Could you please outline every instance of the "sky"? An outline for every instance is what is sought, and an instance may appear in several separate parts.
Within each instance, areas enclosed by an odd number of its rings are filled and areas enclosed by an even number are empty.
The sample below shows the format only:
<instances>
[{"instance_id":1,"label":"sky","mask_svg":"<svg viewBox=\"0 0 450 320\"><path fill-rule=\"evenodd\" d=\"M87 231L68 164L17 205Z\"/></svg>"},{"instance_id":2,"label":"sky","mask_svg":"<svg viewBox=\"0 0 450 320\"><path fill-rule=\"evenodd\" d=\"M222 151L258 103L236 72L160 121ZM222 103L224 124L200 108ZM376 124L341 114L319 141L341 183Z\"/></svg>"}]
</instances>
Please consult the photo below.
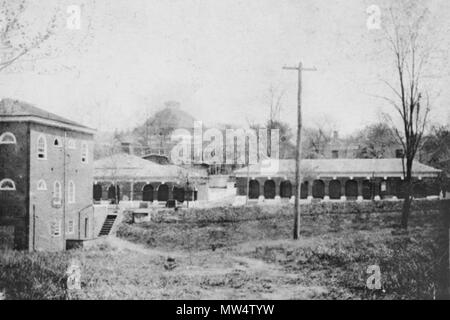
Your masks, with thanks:
<instances>
[{"instance_id":1,"label":"sky","mask_svg":"<svg viewBox=\"0 0 450 320\"><path fill-rule=\"evenodd\" d=\"M390 67L391 61L378 55L377 30L368 29L366 22L368 18L367 8L371 5L378 5L377 0L221 0L148 0L32 1L27 17L32 24L45 22L55 7L59 8L58 19L61 27L46 45L52 54L38 59L26 58L21 62L25 67L19 71L0 72L0 96L20 99L100 130L126 130L142 123L144 119L159 109L169 100L179 101L181 108L206 124L229 123L245 127L250 123L264 122L268 117L271 87L283 95L280 119L294 126L296 122L297 94L297 75L295 71L282 70L282 66L296 66L301 60L306 67L316 67L317 71L303 73L303 113L305 126L330 125L344 135L378 120L382 112L394 113L392 107L377 96L386 94L388 89L379 79ZM448 67L435 86L441 94L433 101L431 121L444 124L449 122L450 81ZM450 22L450 3L446 0L427 1L435 21L443 24L439 30L448 30ZM66 11L68 5L80 5L80 29L72 30L66 26L67 19L73 16ZM382 24L385 5L390 1L379 1Z\"/></svg>"}]
</instances>

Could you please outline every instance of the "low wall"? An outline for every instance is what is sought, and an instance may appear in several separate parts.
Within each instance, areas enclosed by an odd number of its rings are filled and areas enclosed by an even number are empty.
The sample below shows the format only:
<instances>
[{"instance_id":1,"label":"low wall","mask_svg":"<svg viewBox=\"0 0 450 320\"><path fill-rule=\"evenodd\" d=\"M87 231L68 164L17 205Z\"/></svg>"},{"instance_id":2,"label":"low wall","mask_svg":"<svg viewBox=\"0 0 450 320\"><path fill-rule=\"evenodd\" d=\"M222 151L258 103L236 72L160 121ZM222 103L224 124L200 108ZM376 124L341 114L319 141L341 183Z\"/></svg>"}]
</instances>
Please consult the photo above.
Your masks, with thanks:
<instances>
[{"instance_id":1,"label":"low wall","mask_svg":"<svg viewBox=\"0 0 450 320\"><path fill-rule=\"evenodd\" d=\"M172 209L155 209L151 211L149 221L160 223L188 222L201 223L213 223L271 219L282 216L292 216L293 212L293 204L281 204L272 206L254 205L235 207L229 206L210 208L199 208L179 209L176 211ZM325 202L301 204L301 214L307 216L311 216L331 214L361 214L384 213L401 212L403 201L347 201L345 202ZM415 200L412 205L412 211L433 211L438 210L441 204L446 204L450 206L450 200ZM127 215L126 221L131 221L131 215Z\"/></svg>"}]
</instances>

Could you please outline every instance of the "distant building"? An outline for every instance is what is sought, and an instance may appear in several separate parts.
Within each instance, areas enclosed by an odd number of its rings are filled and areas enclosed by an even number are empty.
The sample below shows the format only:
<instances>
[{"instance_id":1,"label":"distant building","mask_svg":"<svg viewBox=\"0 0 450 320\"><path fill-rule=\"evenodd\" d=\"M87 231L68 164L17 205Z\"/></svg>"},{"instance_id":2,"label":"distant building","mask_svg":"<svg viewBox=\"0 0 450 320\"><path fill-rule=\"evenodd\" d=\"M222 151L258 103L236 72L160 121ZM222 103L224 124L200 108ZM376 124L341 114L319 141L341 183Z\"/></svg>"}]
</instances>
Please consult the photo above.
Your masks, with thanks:
<instances>
[{"instance_id":1,"label":"distant building","mask_svg":"<svg viewBox=\"0 0 450 320\"><path fill-rule=\"evenodd\" d=\"M359 157L357 152L361 151L358 143L354 141L347 139L340 138L338 132L334 131L330 142L325 146L324 151L324 157L327 159L354 159ZM392 145L386 146L383 151L383 158L403 158L403 151L402 146L398 143L393 143Z\"/></svg>"},{"instance_id":2,"label":"distant building","mask_svg":"<svg viewBox=\"0 0 450 320\"><path fill-rule=\"evenodd\" d=\"M402 159L302 159L301 164L302 175L301 194L301 199L348 200L364 200L390 198L404 198L404 188ZM295 193L295 160L274 160L270 162L257 164L236 171L237 196L246 197L248 192L249 199L265 200L270 199L290 199ZM416 161L413 166L414 197L419 198L430 196L438 196L440 193L439 186L434 182L442 171L422 164Z\"/></svg>"},{"instance_id":3,"label":"distant building","mask_svg":"<svg viewBox=\"0 0 450 320\"><path fill-rule=\"evenodd\" d=\"M7 247L24 250L64 250L67 239L84 239L93 237L93 215L91 190L93 171L93 138L94 130L23 102L4 98L0 103L0 244Z\"/></svg>"},{"instance_id":4,"label":"distant building","mask_svg":"<svg viewBox=\"0 0 450 320\"><path fill-rule=\"evenodd\" d=\"M186 200L192 201L203 200L208 200L208 179L206 175L202 175L172 164L161 165L159 164L128 153L122 153L96 160L94 166L94 176L93 197L96 202L100 201L121 202L125 201L138 202L153 202L164 203L171 198L182 202Z\"/></svg>"}]
</instances>

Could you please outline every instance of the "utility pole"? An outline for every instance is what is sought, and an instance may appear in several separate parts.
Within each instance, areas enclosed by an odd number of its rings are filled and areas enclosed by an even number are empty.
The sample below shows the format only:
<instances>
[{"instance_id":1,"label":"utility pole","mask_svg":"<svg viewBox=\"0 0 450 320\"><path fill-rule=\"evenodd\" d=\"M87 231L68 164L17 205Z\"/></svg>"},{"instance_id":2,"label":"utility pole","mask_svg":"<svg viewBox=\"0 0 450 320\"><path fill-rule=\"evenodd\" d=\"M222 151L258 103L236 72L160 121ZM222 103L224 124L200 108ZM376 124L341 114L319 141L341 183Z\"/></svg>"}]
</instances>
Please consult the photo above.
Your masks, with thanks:
<instances>
[{"instance_id":1,"label":"utility pole","mask_svg":"<svg viewBox=\"0 0 450 320\"><path fill-rule=\"evenodd\" d=\"M294 222L293 237L295 240L299 238L300 234L300 207L301 185L300 163L301 159L301 140L302 118L301 100L302 88L302 71L316 71L316 68L304 68L301 61L297 67L283 67L284 70L296 70L298 73L298 87L297 104L298 102L297 111L297 131L296 152L295 177L296 191L294 209Z\"/></svg>"}]
</instances>

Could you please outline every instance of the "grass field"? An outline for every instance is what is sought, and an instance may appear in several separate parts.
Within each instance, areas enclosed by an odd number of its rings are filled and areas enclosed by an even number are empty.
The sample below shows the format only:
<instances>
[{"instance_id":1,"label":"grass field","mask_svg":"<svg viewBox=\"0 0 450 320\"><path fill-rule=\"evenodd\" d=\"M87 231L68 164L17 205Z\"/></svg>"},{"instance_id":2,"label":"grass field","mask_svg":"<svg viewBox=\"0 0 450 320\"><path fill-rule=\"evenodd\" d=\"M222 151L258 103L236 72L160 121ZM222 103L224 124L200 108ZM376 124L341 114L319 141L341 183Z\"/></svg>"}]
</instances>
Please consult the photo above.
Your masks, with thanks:
<instances>
[{"instance_id":1,"label":"grass field","mask_svg":"<svg viewBox=\"0 0 450 320\"><path fill-rule=\"evenodd\" d=\"M292 220L288 217L247 221L209 224L183 223L149 223L137 225L122 224L118 232L119 238L112 238L99 243L91 249L77 250L61 253L3 253L0 258L0 290L6 291L6 298L61 299L343 299L432 299L436 297L439 281L439 269L442 261L448 258L448 248L441 242L441 218L437 212L421 212L412 214L409 233L401 232L395 227L399 220L399 213L372 214L362 217L357 215L307 216L302 219L302 238L298 241L290 240ZM82 290L67 293L64 284L66 267L73 258L82 264ZM382 290L370 290L366 287L367 269L371 265L379 265L381 272Z\"/></svg>"}]
</instances>

